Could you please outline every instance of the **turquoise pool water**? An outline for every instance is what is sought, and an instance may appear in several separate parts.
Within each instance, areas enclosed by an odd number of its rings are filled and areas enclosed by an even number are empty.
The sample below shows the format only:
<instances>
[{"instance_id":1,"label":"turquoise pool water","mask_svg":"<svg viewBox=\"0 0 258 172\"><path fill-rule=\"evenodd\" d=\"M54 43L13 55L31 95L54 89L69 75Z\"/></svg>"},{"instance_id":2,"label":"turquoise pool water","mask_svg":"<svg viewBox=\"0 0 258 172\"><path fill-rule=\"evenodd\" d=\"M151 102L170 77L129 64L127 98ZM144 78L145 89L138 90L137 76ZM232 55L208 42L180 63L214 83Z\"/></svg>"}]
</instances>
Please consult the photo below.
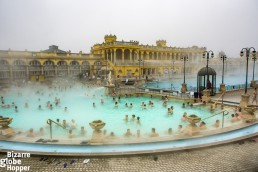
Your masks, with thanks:
<instances>
[{"instance_id":1,"label":"turquoise pool water","mask_svg":"<svg viewBox=\"0 0 258 172\"><path fill-rule=\"evenodd\" d=\"M121 138L128 128L135 136L138 129L140 130L143 137L147 137L155 127L160 136L166 136L168 128L172 128L173 132L177 131L178 125L183 125L184 128L188 123L180 119L185 111L188 114L195 114L203 118L207 117L219 111L212 112L206 107L198 106L182 108L183 101L177 100L169 101L167 107L163 107L161 98L139 97L121 97L120 102L117 97L115 101L110 97L105 96L105 88L101 87L88 87L78 83L76 83L71 87L59 89L60 88L48 88L47 86L39 85L36 86L32 84L22 88L15 87L11 88L9 92L3 95L5 105L14 103L18 108L18 112L15 112L14 106L7 108L0 107L0 114L5 117L12 117L13 121L9 127L14 127L16 131L28 132L31 127L37 133L42 126L44 129L45 137L49 138L49 128L46 123L47 119L55 120L58 118L62 124L63 119L70 123L73 118L76 122L77 126L73 131L74 137L81 137L86 140L91 138L92 130L89 125L89 122L100 119L106 123L106 126L102 129L107 131L107 134L113 132ZM53 138L68 138L67 130L61 128L53 125ZM221 114L205 120L207 127L212 129L215 120L222 119ZM140 117L140 125L135 121L131 121L130 118L134 113L136 117ZM167 115L167 108L174 105L174 111L173 115ZM80 126L84 126L87 132L85 136L80 135ZM52 110L47 107L47 100L54 106ZM141 105L143 101L147 105L147 109L142 109ZM133 104L133 108L127 108L124 103ZM129 116L129 121L125 123L124 118L126 114ZM147 103L151 100L154 104L154 107L150 107ZM55 105L55 98L60 99L60 104ZM229 125L227 122L230 115L225 117L226 123L225 125ZM116 100L119 104L117 109L114 106ZM40 104L42 108L42 110L37 109ZM26 102L29 107L24 107ZM92 107L94 102L97 107ZM101 99L105 102L101 105ZM65 107L67 107L68 111L64 111Z\"/></svg>"},{"instance_id":2,"label":"turquoise pool water","mask_svg":"<svg viewBox=\"0 0 258 172\"><path fill-rule=\"evenodd\" d=\"M181 85L183 82L183 76L179 77L178 77L171 79L165 79L164 81L162 80L157 81L145 84L146 87L154 88L167 89L171 89L172 86L172 90L180 90L182 86ZM245 80L245 76L232 75L230 76L225 76L224 78L224 82L226 85L226 89L228 90L232 89L231 86L235 86L236 90L240 85L241 88L244 87ZM186 83L189 90L196 91L197 83L197 76L186 76ZM219 88L220 86L221 80L222 82L221 76L216 76L216 87ZM252 77L250 74L248 78L248 83L250 84Z\"/></svg>"}]
</instances>

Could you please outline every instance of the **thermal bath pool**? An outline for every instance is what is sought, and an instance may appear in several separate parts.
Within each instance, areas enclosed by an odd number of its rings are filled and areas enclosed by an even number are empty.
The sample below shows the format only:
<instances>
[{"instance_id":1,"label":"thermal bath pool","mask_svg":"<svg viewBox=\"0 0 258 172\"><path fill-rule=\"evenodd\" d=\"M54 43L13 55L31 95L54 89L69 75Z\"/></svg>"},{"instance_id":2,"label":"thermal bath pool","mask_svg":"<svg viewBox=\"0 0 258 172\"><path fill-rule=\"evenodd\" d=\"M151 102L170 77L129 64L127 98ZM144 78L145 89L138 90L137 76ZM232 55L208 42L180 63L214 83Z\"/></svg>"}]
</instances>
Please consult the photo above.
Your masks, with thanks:
<instances>
[{"instance_id":1,"label":"thermal bath pool","mask_svg":"<svg viewBox=\"0 0 258 172\"><path fill-rule=\"evenodd\" d=\"M215 120L222 120L222 114L214 115L222 111L220 110L210 111L209 107L203 106L187 106L186 102L179 100L169 100L167 107L163 107L161 98L151 98L150 95L140 97L124 96L119 99L118 96L114 101L112 97L105 96L105 87L91 86L86 86L79 83L72 83L74 84L63 86L55 85L50 87L43 85L35 85L31 84L21 87L13 87L4 93L1 93L5 107L0 107L0 114L5 117L13 118L13 122L9 126L13 128L17 134L14 139L8 141L28 142L32 143L41 138L46 139L50 139L50 126L46 123L48 119L59 120L62 125L62 120L66 120L69 125L66 130L53 124L53 139L58 140L58 143L54 143L55 147L59 144L78 144L89 141L92 136L93 130L88 124L95 120L103 120L106 124L102 131L106 133L106 137L109 138L110 133L114 132L116 141L125 144L137 142L148 142L148 144L158 141L175 140L179 138L178 125L182 125L184 129L189 123L180 119L185 111L188 115L195 114L204 119L210 116L215 115L205 120L207 127L207 132L219 130L214 127ZM234 112L234 108L227 107L224 126L227 128L232 126L230 114ZM155 128L159 135L157 138L150 138L152 128ZM130 129L133 135L129 138L123 137L127 129ZM29 147L34 144L26 145L11 142L23 150L25 146ZM28 131L32 128L36 137L27 137ZM173 106L174 108L173 115L168 115L167 108ZM133 113L136 117L140 117L140 123L131 120ZM9 142L2 141L0 145L4 149L8 149L6 146ZM86 131L85 135L81 135L80 130L83 125ZM141 135L139 139L136 136L137 130L140 130ZM210 144L204 137L200 142ZM146 109L142 109L142 101L147 105ZM67 132L72 128L72 139ZM154 103L154 107L148 105L149 100ZM129 121L124 120L126 113L129 117ZM172 136L168 132L168 128L172 128ZM214 135L213 142L220 141ZM132 108L124 106L127 103L129 107L131 102L133 104ZM191 142L194 145L199 141L190 141L189 146ZM181 144L183 142L179 140L181 147L188 143ZM46 103L52 104L52 110ZM186 103L186 107L182 108L182 103ZM71 120L75 120L76 125L72 124ZM68 147L63 150L73 151ZM56 104L57 99L60 99L60 103ZM115 107L115 102L118 102L118 107ZM39 143L36 143L35 149L38 147ZM238 135L236 131L232 136ZM223 138L231 138L229 137L223 135ZM40 128L43 128L43 132L40 132ZM142 152L144 146L140 146ZM14 110L17 105L17 112ZM180 148L179 144L175 148ZM117 144L117 148L121 147ZM255 126L255 131L258 129ZM12 101L14 104L12 107ZM93 105L95 102L95 108ZM237 125L240 123L234 123ZM59 150L57 147L55 150ZM96 151L101 151L102 149Z\"/></svg>"},{"instance_id":2,"label":"thermal bath pool","mask_svg":"<svg viewBox=\"0 0 258 172\"><path fill-rule=\"evenodd\" d=\"M183 101L177 100L169 101L167 107L163 107L161 98L139 97L122 97L119 99L114 100L110 97L105 96L105 88L101 87L89 87L77 84L67 88L49 88L46 86L36 86L30 85L24 88L11 88L3 97L5 105L11 104L10 108L6 108L1 107L1 116L13 118L13 121L10 126L14 128L18 132L27 132L32 128L35 132L39 132L41 126L44 130L44 135L45 137L49 136L49 127L46 122L49 118L55 121L59 118L61 125L64 119L71 126L66 128L68 129L73 126L73 132L74 138L82 137L87 140L91 138L92 129L88 124L94 120L103 120L107 125L103 128L107 133L114 132L116 136L122 137L126 130L130 129L133 135L136 135L137 130L140 130L143 137L147 137L151 133L151 129L154 127L161 137L169 134L167 132L170 127L174 133L178 130L178 125L185 127L188 123L180 119L185 111L188 115L195 114L202 118L218 113L219 111L210 112L209 107L197 106L181 108ZM53 129L53 138L61 139L62 138L68 138L67 130L65 130L60 127L54 126ZM218 115L205 120L208 127L212 129L214 123L217 119L221 120L221 115ZM172 106L174 107L173 115L167 115L167 108ZM131 120L133 113L136 117L140 117L140 124ZM80 135L80 129L82 125L86 131L85 137ZM154 104L154 107L150 107L147 103L151 100ZM148 106L144 110L141 105L143 101ZM124 120L126 113L129 117L128 123ZM60 99L60 103L55 106L55 99ZM52 106L52 111L47 105L48 100ZM127 103L129 107L131 102L133 104L132 108L124 106ZM73 125L71 120L75 121L76 129ZM115 107L116 100L118 103L118 108ZM15 106L18 107L18 112L15 111ZM104 103L100 103L102 98ZM12 102L14 102L14 106L12 106ZM41 106L41 110L39 110L39 106ZM66 106L68 110L64 110ZM228 117L230 116L226 116L226 122ZM95 108L92 104L95 103Z\"/></svg>"}]
</instances>

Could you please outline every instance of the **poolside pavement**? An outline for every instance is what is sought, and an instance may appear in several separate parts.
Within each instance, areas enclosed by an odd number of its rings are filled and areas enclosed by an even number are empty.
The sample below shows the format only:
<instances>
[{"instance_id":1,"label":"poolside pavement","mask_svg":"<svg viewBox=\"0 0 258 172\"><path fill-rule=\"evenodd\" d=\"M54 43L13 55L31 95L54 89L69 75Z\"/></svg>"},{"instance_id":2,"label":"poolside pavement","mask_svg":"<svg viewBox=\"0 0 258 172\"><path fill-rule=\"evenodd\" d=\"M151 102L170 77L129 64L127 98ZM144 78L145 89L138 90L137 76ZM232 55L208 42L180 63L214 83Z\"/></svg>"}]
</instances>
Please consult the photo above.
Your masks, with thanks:
<instances>
[{"instance_id":1,"label":"poolside pavement","mask_svg":"<svg viewBox=\"0 0 258 172\"><path fill-rule=\"evenodd\" d=\"M235 102L239 103L241 100L241 95L244 94L244 89L238 89L240 90L228 91L226 92L224 97L224 101ZM247 90L247 92L250 96L250 100L249 98L250 102L249 103L251 104L252 95L253 93L253 89L251 88ZM217 101L219 98L221 101L221 94L216 94L215 96L211 97L214 101Z\"/></svg>"},{"instance_id":2,"label":"poolside pavement","mask_svg":"<svg viewBox=\"0 0 258 172\"><path fill-rule=\"evenodd\" d=\"M32 172L56 172L60 171L77 172L81 171L94 172L170 172L174 171L185 172L258 172L258 143L256 142L245 141L245 144L233 143L212 147L190 150L180 151L171 153L142 155L108 157L53 157L49 156L47 161L39 161L43 156L33 156L29 158L22 159L22 165L29 165ZM87 158L91 159L89 163L83 164L83 160ZM58 160L54 163L47 164L49 160L53 160L55 158ZM6 157L6 153L1 153L0 158ZM70 164L71 160L75 160L75 163ZM4 171L6 170L0 167L0 171ZM65 163L67 163L67 167L63 168ZM59 161L62 163L55 165Z\"/></svg>"}]
</instances>

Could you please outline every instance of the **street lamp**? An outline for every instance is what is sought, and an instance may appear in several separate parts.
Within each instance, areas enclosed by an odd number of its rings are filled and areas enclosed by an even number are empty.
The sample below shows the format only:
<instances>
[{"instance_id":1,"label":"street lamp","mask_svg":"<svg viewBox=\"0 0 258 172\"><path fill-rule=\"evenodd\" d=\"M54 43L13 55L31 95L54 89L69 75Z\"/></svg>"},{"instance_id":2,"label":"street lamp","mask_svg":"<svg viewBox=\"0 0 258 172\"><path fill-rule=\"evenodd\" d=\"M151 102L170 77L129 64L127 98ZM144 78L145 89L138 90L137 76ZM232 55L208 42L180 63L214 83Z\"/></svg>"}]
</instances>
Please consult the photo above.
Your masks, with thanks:
<instances>
[{"instance_id":1,"label":"street lamp","mask_svg":"<svg viewBox=\"0 0 258 172\"><path fill-rule=\"evenodd\" d=\"M212 50L208 51L204 51L203 54L203 58L206 58L207 60L207 66L206 64L207 70L207 81L206 86L208 89L207 85L208 86L209 79L208 68L209 56L211 53L211 58L215 57L214 56L214 54Z\"/></svg>"},{"instance_id":2,"label":"street lamp","mask_svg":"<svg viewBox=\"0 0 258 172\"><path fill-rule=\"evenodd\" d=\"M221 59L223 63L222 77L222 84L224 84L224 63L227 58L227 56L226 55L222 55L221 58Z\"/></svg>"},{"instance_id":3,"label":"street lamp","mask_svg":"<svg viewBox=\"0 0 258 172\"><path fill-rule=\"evenodd\" d=\"M241 58L244 54L244 50L245 51L246 59L247 60L246 65L246 77L245 90L245 94L242 95L240 103L240 107L244 108L244 107L248 105L249 101L250 94L249 96L247 93L247 89L248 73L248 63L249 57L251 50L253 50L252 53L253 57L255 57L256 53L255 49L252 47L250 48L242 48L241 52L240 53Z\"/></svg>"},{"instance_id":4,"label":"street lamp","mask_svg":"<svg viewBox=\"0 0 258 172\"><path fill-rule=\"evenodd\" d=\"M185 83L185 62L188 61L188 56L187 55L180 58L182 59L180 60L184 61L184 82L182 83Z\"/></svg>"},{"instance_id":5,"label":"street lamp","mask_svg":"<svg viewBox=\"0 0 258 172\"><path fill-rule=\"evenodd\" d=\"M226 92L224 81L224 63L227 58L227 57L225 54L221 56L221 59L223 63L222 78L222 83L220 85L220 90L222 94L222 107L224 103L223 99L224 99L225 90ZM224 119L224 111L223 113L223 121Z\"/></svg>"},{"instance_id":6,"label":"street lamp","mask_svg":"<svg viewBox=\"0 0 258 172\"><path fill-rule=\"evenodd\" d=\"M185 62L188 61L188 56L186 55L182 57L181 56L181 60L185 61L184 62L184 81L182 85L181 91L182 93L186 93L187 91L187 84L185 82Z\"/></svg>"},{"instance_id":7,"label":"street lamp","mask_svg":"<svg viewBox=\"0 0 258 172\"><path fill-rule=\"evenodd\" d=\"M247 82L248 78L248 62L251 49L252 51L253 49L252 54L254 58L256 54L255 48L251 47L252 48L242 48L242 49L240 53L241 58L244 54L244 50L246 53L246 61L247 59L246 68L246 77L245 90L245 94L247 94L247 84L248 80Z\"/></svg>"},{"instance_id":8,"label":"street lamp","mask_svg":"<svg viewBox=\"0 0 258 172\"><path fill-rule=\"evenodd\" d=\"M254 55L252 59L253 61L253 76L252 80L254 81L254 75L255 67L255 63L257 59L256 55L255 53L255 57Z\"/></svg>"}]
</instances>

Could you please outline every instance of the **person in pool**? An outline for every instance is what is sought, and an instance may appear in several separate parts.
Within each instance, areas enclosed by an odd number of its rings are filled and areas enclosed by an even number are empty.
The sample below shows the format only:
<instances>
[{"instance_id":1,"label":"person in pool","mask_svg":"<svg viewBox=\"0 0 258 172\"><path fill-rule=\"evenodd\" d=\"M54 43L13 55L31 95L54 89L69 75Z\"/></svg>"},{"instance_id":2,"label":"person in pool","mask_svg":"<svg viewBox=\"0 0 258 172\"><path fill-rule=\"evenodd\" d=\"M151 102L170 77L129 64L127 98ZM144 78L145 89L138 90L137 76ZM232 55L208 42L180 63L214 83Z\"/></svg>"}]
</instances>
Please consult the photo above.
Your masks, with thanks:
<instances>
[{"instance_id":1,"label":"person in pool","mask_svg":"<svg viewBox=\"0 0 258 172\"><path fill-rule=\"evenodd\" d=\"M181 118L182 121L186 121L187 113L185 111L183 115Z\"/></svg>"}]
</instances>

